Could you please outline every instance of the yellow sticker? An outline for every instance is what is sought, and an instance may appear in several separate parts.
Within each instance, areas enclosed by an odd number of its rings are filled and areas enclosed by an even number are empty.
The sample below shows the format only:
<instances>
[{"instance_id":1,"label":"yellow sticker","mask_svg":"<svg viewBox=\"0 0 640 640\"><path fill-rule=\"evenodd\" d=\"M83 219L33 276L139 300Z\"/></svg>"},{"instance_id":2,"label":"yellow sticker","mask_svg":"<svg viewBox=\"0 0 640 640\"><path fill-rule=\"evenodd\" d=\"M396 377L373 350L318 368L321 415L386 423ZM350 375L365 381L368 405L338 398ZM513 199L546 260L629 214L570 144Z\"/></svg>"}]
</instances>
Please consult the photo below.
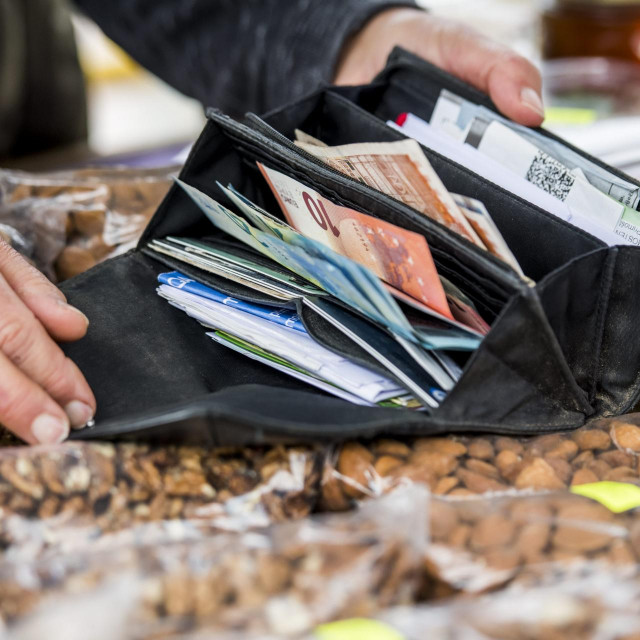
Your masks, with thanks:
<instances>
[{"instance_id":1,"label":"yellow sticker","mask_svg":"<svg viewBox=\"0 0 640 640\"><path fill-rule=\"evenodd\" d=\"M404 640L404 637L388 625L379 621L361 618L352 618L320 625L315 629L314 634L318 640Z\"/></svg>"},{"instance_id":2,"label":"yellow sticker","mask_svg":"<svg viewBox=\"0 0 640 640\"><path fill-rule=\"evenodd\" d=\"M545 110L545 125L586 125L591 124L597 120L597 113L594 109L567 107L547 107Z\"/></svg>"},{"instance_id":3,"label":"yellow sticker","mask_svg":"<svg viewBox=\"0 0 640 640\"><path fill-rule=\"evenodd\" d=\"M572 486L571 492L596 500L615 513L619 513L640 507L640 487L633 484L610 481L598 482Z\"/></svg>"}]
</instances>

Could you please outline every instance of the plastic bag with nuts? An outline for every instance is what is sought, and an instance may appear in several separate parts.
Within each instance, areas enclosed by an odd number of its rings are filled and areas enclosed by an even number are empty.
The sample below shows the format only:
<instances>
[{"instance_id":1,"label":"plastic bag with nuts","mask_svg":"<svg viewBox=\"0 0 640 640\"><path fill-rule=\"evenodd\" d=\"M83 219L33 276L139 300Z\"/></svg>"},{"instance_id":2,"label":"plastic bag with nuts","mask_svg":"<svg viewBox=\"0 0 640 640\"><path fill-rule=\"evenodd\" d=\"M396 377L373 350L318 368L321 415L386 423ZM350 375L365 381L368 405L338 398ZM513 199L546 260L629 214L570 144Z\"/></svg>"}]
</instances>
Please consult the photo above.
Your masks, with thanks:
<instances>
[{"instance_id":1,"label":"plastic bag with nuts","mask_svg":"<svg viewBox=\"0 0 640 640\"><path fill-rule=\"evenodd\" d=\"M570 574L548 575L544 581L534 586L516 584L502 591L473 598L460 598L447 601L437 606L399 607L382 612L376 617L405 640L423 640L428 637L444 640L473 640L486 639L513 640L525 638L529 640L637 640L640 627L640 574L637 568L620 568L602 567L596 563L582 566Z\"/></svg>"},{"instance_id":2,"label":"plastic bag with nuts","mask_svg":"<svg viewBox=\"0 0 640 640\"><path fill-rule=\"evenodd\" d=\"M137 523L171 520L193 520L215 522L217 527L245 528L265 525L275 521L302 518L310 513L317 499L322 453L309 448L280 447L233 450L219 450L194 447L156 447L128 444L67 443L54 446L21 447L0 449L0 535L5 555L44 552L48 548L78 548L82 540L94 545L96 537L107 532L115 532Z\"/></svg>"},{"instance_id":3,"label":"plastic bag with nuts","mask_svg":"<svg viewBox=\"0 0 640 640\"><path fill-rule=\"evenodd\" d=\"M535 585L548 574L558 575L589 563L597 563L610 569L640 566L640 508L616 514L596 501L564 491L547 493L480 496L461 498L434 497L431 504L430 517L431 538L425 554L425 586L423 596L429 599L461 591L475 593L498 588L508 583Z\"/></svg>"},{"instance_id":4,"label":"plastic bag with nuts","mask_svg":"<svg viewBox=\"0 0 640 640\"><path fill-rule=\"evenodd\" d=\"M155 169L131 169L125 168L91 169L41 174L16 171L0 171L0 237L30 260L53 281L65 279L82 272L101 261L132 248L169 188L172 175L177 172L177 166Z\"/></svg>"},{"instance_id":5,"label":"plastic bag with nuts","mask_svg":"<svg viewBox=\"0 0 640 640\"><path fill-rule=\"evenodd\" d=\"M307 632L322 622L338 618L373 614L383 607L413 602L419 582L420 559L424 550L429 495L423 488L415 487L369 504L352 513L327 515L240 533L226 533L198 538L107 549L85 549L64 555L58 554L34 562L6 559L0 562L0 615L9 629L15 628L15 637L29 637L26 631L42 619L47 638L69 638L69 625L53 626L47 617L74 605L73 624L84 624L84 629L119 626L122 634L106 636L124 638L161 637L200 628L266 633L289 637Z\"/></svg>"},{"instance_id":6,"label":"plastic bag with nuts","mask_svg":"<svg viewBox=\"0 0 640 640\"><path fill-rule=\"evenodd\" d=\"M132 630L120 614L105 620L105 600L115 612L130 607L131 589L127 587L126 578L108 585L100 598L93 592L87 594L77 593L75 599L53 600L37 609L37 613L0 636L4 640L39 640L43 637L57 638L57 634L49 635L51 629L64 629L64 640L82 640L86 638L87 619L101 621L92 636L92 640L136 637L189 640L279 640L289 637L298 640L324 640L328 638L387 638L397 640L491 640L636 640L640 621L640 575L636 568L604 568L596 564L588 564L569 574L548 575L544 581L532 587L513 585L501 591L470 598L455 598L434 604L396 606L375 612L373 617L341 618L318 626L310 632L288 635L258 631L202 628L190 631L144 626Z\"/></svg>"},{"instance_id":7,"label":"plastic bag with nuts","mask_svg":"<svg viewBox=\"0 0 640 640\"><path fill-rule=\"evenodd\" d=\"M325 464L323 475L322 507L327 510L343 510L352 506L355 500L380 495L399 485L415 482L427 484L435 495L463 496L514 489L561 490L573 485L605 480L640 482L640 414L630 414L619 418L597 420L575 431L524 438L500 436L460 436L421 438L406 442L384 439L365 445L353 441L332 452Z\"/></svg>"}]
</instances>

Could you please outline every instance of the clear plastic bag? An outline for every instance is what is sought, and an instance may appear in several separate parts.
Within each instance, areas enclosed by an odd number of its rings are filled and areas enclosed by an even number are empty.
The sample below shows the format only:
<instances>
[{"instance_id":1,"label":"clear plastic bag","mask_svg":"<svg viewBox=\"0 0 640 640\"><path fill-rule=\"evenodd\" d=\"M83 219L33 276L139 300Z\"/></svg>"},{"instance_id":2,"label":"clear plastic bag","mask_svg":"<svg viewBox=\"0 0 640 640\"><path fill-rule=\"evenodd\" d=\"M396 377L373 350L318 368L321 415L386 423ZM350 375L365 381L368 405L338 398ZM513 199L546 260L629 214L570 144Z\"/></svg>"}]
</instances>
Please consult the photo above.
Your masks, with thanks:
<instances>
[{"instance_id":1,"label":"clear plastic bag","mask_svg":"<svg viewBox=\"0 0 640 640\"><path fill-rule=\"evenodd\" d=\"M354 513L326 515L241 533L183 537L175 535L171 542L154 540L150 543L81 550L65 555L52 555L34 562L5 559L0 564L0 612L8 630L6 638L34 638L46 628L48 639L75 637L72 629L110 630L106 637L131 638L160 638L199 629L268 634L290 638L309 631L322 622L338 618L373 614L384 607L412 602L419 582L418 570L426 539L428 491L415 487L368 504ZM59 618L65 610L70 618Z\"/></svg>"},{"instance_id":2,"label":"clear plastic bag","mask_svg":"<svg viewBox=\"0 0 640 640\"><path fill-rule=\"evenodd\" d=\"M264 526L272 522L306 517L314 507L319 489L319 470L322 453L310 448L280 447L223 451L194 447L155 447L127 444L67 443L60 445L0 449L0 537L5 557L37 557L44 553L77 549L83 544L109 546L104 534L122 531L119 546L127 542L126 528L139 523L169 520L215 523L215 528ZM164 524L168 532L174 531L169 524ZM150 529L144 535L155 535Z\"/></svg>"},{"instance_id":3,"label":"clear plastic bag","mask_svg":"<svg viewBox=\"0 0 640 640\"><path fill-rule=\"evenodd\" d=\"M586 564L597 563L610 568L640 566L640 509L616 514L598 502L572 493L558 492L468 497L464 498L434 498L431 503L430 540L425 557L425 586L422 597L429 599L458 592L477 593L515 583L534 586L547 574L559 575Z\"/></svg>"},{"instance_id":4,"label":"clear plastic bag","mask_svg":"<svg viewBox=\"0 0 640 640\"><path fill-rule=\"evenodd\" d=\"M54 263L64 248L66 243L67 208L62 203L52 200L30 199L8 204L0 204L0 239L19 252L32 264L54 282L56 278Z\"/></svg>"},{"instance_id":5,"label":"clear plastic bag","mask_svg":"<svg viewBox=\"0 0 640 640\"><path fill-rule=\"evenodd\" d=\"M17 171L0 171L0 236L31 261L52 280L62 280L82 272L101 261L132 248L169 188L171 176L178 171L176 166L157 169L132 169L126 168L92 169L44 174L33 174Z\"/></svg>"},{"instance_id":6,"label":"clear plastic bag","mask_svg":"<svg viewBox=\"0 0 640 640\"><path fill-rule=\"evenodd\" d=\"M423 640L428 637L444 640L478 640L482 639L517 640L628 640L637 639L640 626L640 572L637 567L617 568L592 563L583 565L570 573L546 575L545 579L535 586L516 584L502 591L473 598L453 599L437 606L401 607L382 612L376 617L407 640Z\"/></svg>"},{"instance_id":7,"label":"clear plastic bag","mask_svg":"<svg viewBox=\"0 0 640 640\"><path fill-rule=\"evenodd\" d=\"M573 485L606 480L640 483L640 414L631 414L619 418L597 420L575 431L525 438L501 436L454 436L416 439L412 441L379 440L367 445L351 442L330 453L326 461L323 476L322 507L327 510L343 510L351 507L358 499L380 495L404 484L418 482L426 484L435 495L464 496L511 490L561 490Z\"/></svg>"}]
</instances>

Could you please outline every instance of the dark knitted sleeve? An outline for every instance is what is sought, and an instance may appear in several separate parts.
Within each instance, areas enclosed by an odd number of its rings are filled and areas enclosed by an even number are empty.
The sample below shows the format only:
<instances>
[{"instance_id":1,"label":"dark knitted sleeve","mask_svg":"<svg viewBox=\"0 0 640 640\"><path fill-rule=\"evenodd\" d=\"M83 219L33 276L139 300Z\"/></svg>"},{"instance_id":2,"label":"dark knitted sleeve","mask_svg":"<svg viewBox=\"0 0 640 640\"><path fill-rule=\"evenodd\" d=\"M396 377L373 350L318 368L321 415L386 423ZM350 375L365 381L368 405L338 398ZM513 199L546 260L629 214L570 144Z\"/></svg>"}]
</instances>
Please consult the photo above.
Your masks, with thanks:
<instances>
[{"instance_id":1,"label":"dark knitted sleeve","mask_svg":"<svg viewBox=\"0 0 640 640\"><path fill-rule=\"evenodd\" d=\"M141 64L177 89L209 106L217 106L228 113L238 115L248 111L262 112L286 102L331 79L344 42L378 12L391 7L416 7L413 0L90 0L74 0L77 6L98 23L105 33Z\"/></svg>"}]
</instances>

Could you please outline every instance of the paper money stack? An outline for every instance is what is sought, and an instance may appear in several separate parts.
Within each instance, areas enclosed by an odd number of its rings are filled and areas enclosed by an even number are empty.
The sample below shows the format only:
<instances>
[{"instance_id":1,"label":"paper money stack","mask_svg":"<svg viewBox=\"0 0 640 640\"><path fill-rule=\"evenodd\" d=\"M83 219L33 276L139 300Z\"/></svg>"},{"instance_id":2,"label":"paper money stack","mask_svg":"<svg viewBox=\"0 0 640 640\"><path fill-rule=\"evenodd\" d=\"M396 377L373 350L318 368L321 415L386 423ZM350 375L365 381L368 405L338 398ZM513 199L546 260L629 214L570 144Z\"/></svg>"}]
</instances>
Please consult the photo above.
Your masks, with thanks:
<instances>
[{"instance_id":1,"label":"paper money stack","mask_svg":"<svg viewBox=\"0 0 640 640\"><path fill-rule=\"evenodd\" d=\"M282 217L262 209L232 187L218 184L219 194L233 210L188 184L177 182L220 232L204 239L170 237L150 243L148 250L176 259L190 269L189 274L176 271L160 275L159 294L213 331L206 334L216 342L333 395L355 403L431 411L439 406L461 375L461 366L490 329L466 295L439 274L424 236L334 202L304 183L261 163L257 165L280 208ZM489 251L523 277L522 271L483 204L471 197L448 193L415 140L330 147L302 132L297 132L297 144L336 170L401 201L452 230L481 249ZM240 296L231 297L207 283L209 273L273 300L268 304L258 304ZM331 335L320 336L297 315L304 309L320 317L341 340L331 340ZM340 347L346 338L353 348Z\"/></svg>"}]
</instances>

